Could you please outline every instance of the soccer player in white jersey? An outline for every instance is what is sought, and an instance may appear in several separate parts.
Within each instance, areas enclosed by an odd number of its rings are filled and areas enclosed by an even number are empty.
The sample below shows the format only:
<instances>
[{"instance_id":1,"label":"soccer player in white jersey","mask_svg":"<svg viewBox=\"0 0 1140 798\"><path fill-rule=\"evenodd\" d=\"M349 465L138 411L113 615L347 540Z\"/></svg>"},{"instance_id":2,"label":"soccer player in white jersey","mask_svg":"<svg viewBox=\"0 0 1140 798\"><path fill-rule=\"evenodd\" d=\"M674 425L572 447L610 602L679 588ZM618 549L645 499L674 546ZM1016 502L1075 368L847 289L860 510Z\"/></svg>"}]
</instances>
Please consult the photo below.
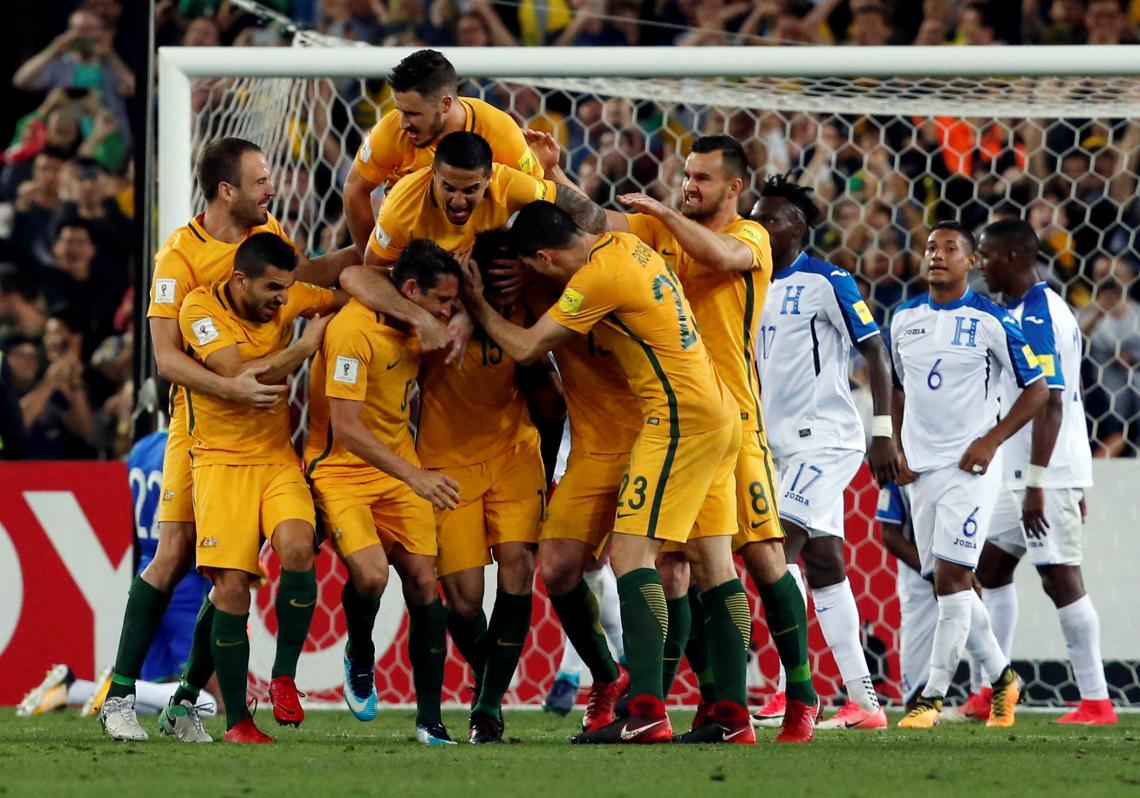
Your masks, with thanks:
<instances>
[{"instance_id":1,"label":"soccer player in white jersey","mask_svg":"<svg viewBox=\"0 0 1140 798\"><path fill-rule=\"evenodd\" d=\"M768 437L779 475L779 515L786 534L785 551L788 569L807 598L797 562L802 555L821 630L840 671L849 700L833 717L819 724L820 729L886 729L888 722L874 691L861 641L858 608L844 569L844 491L861 466L866 448L863 426L852 398L849 382L851 349L856 347L867 361L875 414L870 459L875 476L883 483L895 479L898 459L891 418L891 373L889 357L878 328L849 271L807 255L802 244L820 216L807 187L796 186L781 175L768 179L751 216L769 231L774 269L757 336L757 358ZM758 713L757 722L778 724L775 709L766 716L767 707Z\"/></svg>"},{"instance_id":2,"label":"soccer player in white jersey","mask_svg":"<svg viewBox=\"0 0 1140 798\"><path fill-rule=\"evenodd\" d=\"M1002 480L999 446L1035 416L1048 398L1043 376L1017 322L1007 311L969 289L968 277L976 261L974 235L955 222L939 222L928 237L923 260L929 291L899 306L893 314L890 331L896 375L896 420L901 426L900 486L911 483L914 532L924 577L933 574L939 610L928 679L917 703L898 725L905 728L931 728L940 722L942 703L965 646L980 663L993 690L993 707L987 726L1011 727L1023 684L996 641L984 605L972 588L973 576ZM998 423L999 378L1009 370L1021 392Z\"/></svg>"},{"instance_id":3,"label":"soccer player in white jersey","mask_svg":"<svg viewBox=\"0 0 1140 798\"><path fill-rule=\"evenodd\" d=\"M910 711L927 679L934 633L938 615L938 609L931 582L922 578L920 560L915 542L910 507L910 486L900 487L894 483L887 483L880 490L875 519L880 522L883 547L896 558L896 594L900 604L899 658L904 706Z\"/></svg>"},{"instance_id":4,"label":"soccer player in white jersey","mask_svg":"<svg viewBox=\"0 0 1140 798\"><path fill-rule=\"evenodd\" d=\"M1031 225L1018 219L995 222L983 231L977 252L989 291L1002 294L1011 314L1018 320L1051 389L1044 410L1002 446L1004 486L990 525L990 534L982 553L977 573L998 642L1009 657L1017 615L1017 598L1013 579L1015 566L1026 553L1039 572L1044 590L1056 606L1081 699L1078 708L1057 720L1063 724L1114 725L1118 720L1108 694L1100 648L1099 617L1083 586L1082 565L1083 490L1092 485L1091 459L1080 382L1082 340L1077 321L1065 301L1039 278L1035 267L1039 241ZM1016 397L1016 386L1003 376L1003 396Z\"/></svg>"}]
</instances>

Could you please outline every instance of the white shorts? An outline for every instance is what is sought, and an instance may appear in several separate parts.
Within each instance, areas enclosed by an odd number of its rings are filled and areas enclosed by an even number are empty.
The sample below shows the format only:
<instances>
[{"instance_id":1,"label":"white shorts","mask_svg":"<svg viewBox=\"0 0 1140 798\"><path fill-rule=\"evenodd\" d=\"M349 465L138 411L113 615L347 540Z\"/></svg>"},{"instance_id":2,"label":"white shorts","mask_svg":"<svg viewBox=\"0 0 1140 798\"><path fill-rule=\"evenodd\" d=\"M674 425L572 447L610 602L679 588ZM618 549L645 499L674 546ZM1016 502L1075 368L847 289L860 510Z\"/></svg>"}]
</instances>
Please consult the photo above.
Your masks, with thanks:
<instances>
[{"instance_id":1,"label":"white shorts","mask_svg":"<svg viewBox=\"0 0 1140 798\"><path fill-rule=\"evenodd\" d=\"M929 671L934 634L938 618L938 609L932 583L904 564L899 561L896 585L900 606L900 622L899 655L901 682L904 703L909 701L917 691L925 684Z\"/></svg>"},{"instance_id":2,"label":"white shorts","mask_svg":"<svg viewBox=\"0 0 1140 798\"><path fill-rule=\"evenodd\" d=\"M844 537L844 493L861 466L864 456L860 451L844 449L820 449L777 459L780 496L778 503L779 516L805 529L811 537L830 536Z\"/></svg>"},{"instance_id":3,"label":"white shorts","mask_svg":"<svg viewBox=\"0 0 1140 798\"><path fill-rule=\"evenodd\" d=\"M1032 564L1036 567L1059 565L1080 566L1083 553L1083 529L1079 505L1084 491L1071 488L1045 488L1045 518L1049 527L1044 537L1036 538L1026 537L1021 521L1021 513L1025 491L1002 488L989 525L993 533L986 540L1018 559L1028 553Z\"/></svg>"},{"instance_id":4,"label":"white shorts","mask_svg":"<svg viewBox=\"0 0 1140 798\"><path fill-rule=\"evenodd\" d=\"M999 451L984 475L970 474L953 465L922 473L912 485L912 521L923 577L933 574L935 560L939 559L975 570L986 537L993 509L1002 486L1001 456Z\"/></svg>"}]
</instances>

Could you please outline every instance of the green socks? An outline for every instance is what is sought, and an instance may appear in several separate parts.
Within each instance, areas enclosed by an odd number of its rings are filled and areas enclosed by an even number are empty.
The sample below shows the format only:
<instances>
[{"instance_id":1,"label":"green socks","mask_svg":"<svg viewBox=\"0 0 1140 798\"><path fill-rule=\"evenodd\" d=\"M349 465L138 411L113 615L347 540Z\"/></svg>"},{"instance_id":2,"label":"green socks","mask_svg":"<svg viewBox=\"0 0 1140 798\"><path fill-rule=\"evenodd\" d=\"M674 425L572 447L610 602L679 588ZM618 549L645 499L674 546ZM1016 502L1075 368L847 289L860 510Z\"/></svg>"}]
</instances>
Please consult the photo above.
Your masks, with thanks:
<instances>
[{"instance_id":1,"label":"green socks","mask_svg":"<svg viewBox=\"0 0 1140 798\"><path fill-rule=\"evenodd\" d=\"M248 713L246 702L248 669L250 648L247 628L248 614L234 615L217 609L214 613L211 642L220 691L225 705L227 731L245 718Z\"/></svg>"},{"instance_id":2,"label":"green socks","mask_svg":"<svg viewBox=\"0 0 1140 798\"><path fill-rule=\"evenodd\" d=\"M808 662L807 623L806 608L803 597L790 573L786 573L772 585L759 585L759 593L771 636L786 674L786 697L813 706L818 699L812 683L810 667Z\"/></svg>"},{"instance_id":3,"label":"green socks","mask_svg":"<svg viewBox=\"0 0 1140 798\"><path fill-rule=\"evenodd\" d=\"M707 639L707 648L716 684L715 690L719 699L732 701L742 707L747 707L746 667L748 650L751 639L752 618L746 594L739 579L734 578L706 592L701 596Z\"/></svg>"},{"instance_id":4,"label":"green socks","mask_svg":"<svg viewBox=\"0 0 1140 798\"><path fill-rule=\"evenodd\" d=\"M462 656L471 668L475 682L475 694L477 698L481 688L486 662L484 643L487 631L487 620L482 608L474 618L467 618L454 612L451 608L446 608L448 633Z\"/></svg>"},{"instance_id":5,"label":"green socks","mask_svg":"<svg viewBox=\"0 0 1140 798\"><path fill-rule=\"evenodd\" d=\"M373 598L360 595L350 579L345 582L342 592L342 605L344 612L348 641L346 649L346 656L351 661L361 663L375 663L375 647L372 636L376 616L381 604L380 596Z\"/></svg>"},{"instance_id":6,"label":"green socks","mask_svg":"<svg viewBox=\"0 0 1140 798\"><path fill-rule=\"evenodd\" d=\"M524 595L509 594L500 589L497 593L494 607L488 627L484 645L486 664L478 699L473 711L498 717L504 695L515 671L530 629L532 610L532 595L528 593Z\"/></svg>"},{"instance_id":7,"label":"green socks","mask_svg":"<svg viewBox=\"0 0 1140 798\"><path fill-rule=\"evenodd\" d=\"M156 631L169 604L172 594L161 591L149 584L140 576L136 576L129 590L117 656L107 698L123 697L134 694L134 682L138 677Z\"/></svg>"},{"instance_id":8,"label":"green socks","mask_svg":"<svg viewBox=\"0 0 1140 798\"><path fill-rule=\"evenodd\" d=\"M619 671L610 651L601 623L597 599L583 578L570 592L560 596L550 596L550 600L567 637L592 675L595 682L610 682L618 677Z\"/></svg>"},{"instance_id":9,"label":"green socks","mask_svg":"<svg viewBox=\"0 0 1140 798\"><path fill-rule=\"evenodd\" d=\"M703 605L701 601L699 588L695 586L690 588L688 595L691 617L697 620L692 629L685 652L689 665L697 679L702 702L712 703L716 701L715 679L709 661L708 642L706 636Z\"/></svg>"},{"instance_id":10,"label":"green socks","mask_svg":"<svg viewBox=\"0 0 1140 798\"><path fill-rule=\"evenodd\" d=\"M665 698L669 697L687 642L689 641L692 624L692 617L688 595L673 599L667 599L668 624L663 646L663 693Z\"/></svg>"},{"instance_id":11,"label":"green socks","mask_svg":"<svg viewBox=\"0 0 1140 798\"><path fill-rule=\"evenodd\" d=\"M176 706L183 700L196 702L199 692L209 679L214 670L211 642L213 621L217 610L206 595L203 601L194 626L191 646L181 682L173 697L173 702Z\"/></svg>"},{"instance_id":12,"label":"green socks","mask_svg":"<svg viewBox=\"0 0 1140 798\"><path fill-rule=\"evenodd\" d=\"M295 677L297 664L309 630L317 599L317 586L314 567L302 572L282 570L277 598L275 604L278 627L276 655L272 670L272 678L282 676Z\"/></svg>"},{"instance_id":13,"label":"green socks","mask_svg":"<svg viewBox=\"0 0 1140 798\"><path fill-rule=\"evenodd\" d=\"M441 722L440 705L446 655L447 614L439 598L429 605L407 605L409 620L408 650L412 669L417 708L417 724Z\"/></svg>"},{"instance_id":14,"label":"green socks","mask_svg":"<svg viewBox=\"0 0 1140 798\"><path fill-rule=\"evenodd\" d=\"M663 700L663 658L664 642L668 628L668 615L667 604L658 572L652 568L641 568L630 571L617 580L623 630L623 636L631 682L629 694L633 698L648 694Z\"/></svg>"}]
</instances>

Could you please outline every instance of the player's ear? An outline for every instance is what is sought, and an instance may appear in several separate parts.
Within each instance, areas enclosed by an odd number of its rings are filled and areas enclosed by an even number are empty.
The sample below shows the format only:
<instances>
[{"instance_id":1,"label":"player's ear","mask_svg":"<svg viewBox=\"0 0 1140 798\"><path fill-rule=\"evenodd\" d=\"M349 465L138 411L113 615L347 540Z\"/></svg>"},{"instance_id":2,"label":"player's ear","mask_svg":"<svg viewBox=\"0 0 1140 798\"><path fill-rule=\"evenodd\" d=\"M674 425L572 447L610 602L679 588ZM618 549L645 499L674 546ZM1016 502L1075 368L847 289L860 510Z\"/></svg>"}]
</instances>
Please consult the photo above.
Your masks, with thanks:
<instances>
[{"instance_id":1,"label":"player's ear","mask_svg":"<svg viewBox=\"0 0 1140 798\"><path fill-rule=\"evenodd\" d=\"M440 100L440 105L442 112L446 115L451 109L454 102L454 97L449 93L444 93Z\"/></svg>"},{"instance_id":2,"label":"player's ear","mask_svg":"<svg viewBox=\"0 0 1140 798\"><path fill-rule=\"evenodd\" d=\"M419 291L419 287L415 278L409 277L403 283L400 287L401 293L406 297L411 297L416 295Z\"/></svg>"}]
</instances>

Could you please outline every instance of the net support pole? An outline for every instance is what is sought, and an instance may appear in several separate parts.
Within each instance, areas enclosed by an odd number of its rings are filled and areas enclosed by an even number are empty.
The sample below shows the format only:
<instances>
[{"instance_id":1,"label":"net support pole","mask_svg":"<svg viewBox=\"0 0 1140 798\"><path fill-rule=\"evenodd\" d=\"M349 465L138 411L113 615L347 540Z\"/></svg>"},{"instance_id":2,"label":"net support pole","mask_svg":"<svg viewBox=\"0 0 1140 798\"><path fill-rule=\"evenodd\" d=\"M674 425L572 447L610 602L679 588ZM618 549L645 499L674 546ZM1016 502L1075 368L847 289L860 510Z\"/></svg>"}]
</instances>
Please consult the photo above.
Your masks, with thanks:
<instances>
[{"instance_id":1,"label":"net support pole","mask_svg":"<svg viewBox=\"0 0 1140 798\"><path fill-rule=\"evenodd\" d=\"M161 155L158 159L158 240L162 241L172 232L185 223L193 214L192 202L193 176L191 82L190 76L170 54L171 48L160 48L158 59L159 81L158 138Z\"/></svg>"}]
</instances>

